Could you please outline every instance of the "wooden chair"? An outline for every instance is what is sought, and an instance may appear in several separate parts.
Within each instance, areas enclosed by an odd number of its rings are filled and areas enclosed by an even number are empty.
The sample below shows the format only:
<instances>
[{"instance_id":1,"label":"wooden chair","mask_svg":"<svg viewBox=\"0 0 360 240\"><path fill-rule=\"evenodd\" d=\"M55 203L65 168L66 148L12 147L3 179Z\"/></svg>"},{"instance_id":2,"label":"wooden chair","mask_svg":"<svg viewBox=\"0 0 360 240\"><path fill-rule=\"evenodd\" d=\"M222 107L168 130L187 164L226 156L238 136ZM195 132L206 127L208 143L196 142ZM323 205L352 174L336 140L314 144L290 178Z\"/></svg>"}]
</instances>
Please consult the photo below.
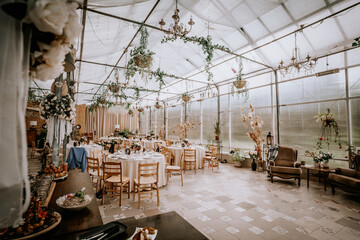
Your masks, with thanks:
<instances>
[{"instance_id":1,"label":"wooden chair","mask_svg":"<svg viewBox=\"0 0 360 240\"><path fill-rule=\"evenodd\" d=\"M181 169L181 166L173 166L171 165L172 157L172 153L168 150L165 147L165 150L163 150L163 153L166 160L166 169L167 183L167 185L169 181L169 177L171 177L171 173L173 172L177 172L180 173L181 177L181 184L183 187L183 173Z\"/></svg>"},{"instance_id":2,"label":"wooden chair","mask_svg":"<svg viewBox=\"0 0 360 240\"><path fill-rule=\"evenodd\" d=\"M125 176L122 176L122 163L120 162L103 162L103 173L102 200L102 204L104 204L104 196L119 196L119 206L121 206L122 193L123 187L127 188L128 192L128 198L130 198L130 178ZM107 184L112 186L111 187L106 189L106 195L105 192L105 188Z\"/></svg>"},{"instance_id":3,"label":"wooden chair","mask_svg":"<svg viewBox=\"0 0 360 240\"><path fill-rule=\"evenodd\" d=\"M91 157L87 157L87 171L89 174L91 178L91 182L94 184L96 184L96 193L98 190L99 182L102 175L100 171L100 167L99 160L98 158ZM94 179L96 179L96 182L94 182Z\"/></svg>"},{"instance_id":4,"label":"wooden chair","mask_svg":"<svg viewBox=\"0 0 360 240\"><path fill-rule=\"evenodd\" d=\"M212 170L213 172L214 167L217 167L219 170L219 164L218 153L217 149L213 151L211 155L211 158L209 164L211 164Z\"/></svg>"},{"instance_id":5,"label":"wooden chair","mask_svg":"<svg viewBox=\"0 0 360 240\"><path fill-rule=\"evenodd\" d=\"M35 153L43 154L42 153L44 152L45 148L46 142L44 142L44 148L36 148L36 146L35 141L32 141L32 149L30 158L34 158L35 157Z\"/></svg>"},{"instance_id":6,"label":"wooden chair","mask_svg":"<svg viewBox=\"0 0 360 240\"><path fill-rule=\"evenodd\" d=\"M203 158L203 165L205 168L205 163L208 162L208 166L210 169L210 162L211 162L213 157L213 153L214 151L218 152L218 149L216 145L209 145L208 149L209 150L205 152L205 156Z\"/></svg>"},{"instance_id":7,"label":"wooden chair","mask_svg":"<svg viewBox=\"0 0 360 240\"><path fill-rule=\"evenodd\" d=\"M159 206L160 199L159 198L159 188L158 184L159 178L159 163L146 163L144 164L139 164L138 167L138 177L134 179L134 183L133 200L135 200L135 193L137 190L138 196L138 208L140 208L141 198L152 198L153 196L154 188L156 189L157 201L157 206ZM141 196L141 195L147 195L142 197ZM144 190L143 192L141 191Z\"/></svg>"},{"instance_id":8,"label":"wooden chair","mask_svg":"<svg viewBox=\"0 0 360 240\"><path fill-rule=\"evenodd\" d=\"M196 149L184 149L184 174L188 166L191 167L193 166L196 174Z\"/></svg>"},{"instance_id":9,"label":"wooden chair","mask_svg":"<svg viewBox=\"0 0 360 240\"><path fill-rule=\"evenodd\" d=\"M94 150L93 152L92 150L91 157L96 158L98 158L100 166L102 164L103 156L102 150Z\"/></svg>"}]
</instances>

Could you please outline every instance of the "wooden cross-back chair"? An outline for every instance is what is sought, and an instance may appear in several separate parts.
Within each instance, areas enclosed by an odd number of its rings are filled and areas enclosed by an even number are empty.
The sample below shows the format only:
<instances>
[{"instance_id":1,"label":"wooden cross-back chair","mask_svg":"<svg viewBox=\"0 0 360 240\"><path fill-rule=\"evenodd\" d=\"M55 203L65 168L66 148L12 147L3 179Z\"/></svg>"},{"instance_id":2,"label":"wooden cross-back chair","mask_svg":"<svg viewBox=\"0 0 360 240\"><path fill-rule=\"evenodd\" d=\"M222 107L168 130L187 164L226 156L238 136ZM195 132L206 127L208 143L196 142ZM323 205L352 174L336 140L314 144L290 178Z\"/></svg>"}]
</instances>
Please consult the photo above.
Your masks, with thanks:
<instances>
[{"instance_id":1,"label":"wooden cross-back chair","mask_svg":"<svg viewBox=\"0 0 360 240\"><path fill-rule=\"evenodd\" d=\"M163 154L166 160L166 167L167 185L169 181L169 178L173 172L177 172L180 173L181 177L181 184L183 187L183 173L181 169L181 160L180 162L180 166L173 166L172 163L172 152L169 150L165 148L164 147Z\"/></svg>"},{"instance_id":2,"label":"wooden cross-back chair","mask_svg":"<svg viewBox=\"0 0 360 240\"><path fill-rule=\"evenodd\" d=\"M127 188L128 196L129 199L130 197L130 178L125 176L122 176L122 163L120 162L112 162L106 161L108 162L103 162L103 175L102 180L103 178L102 195L102 204L104 204L104 196L119 196L119 206L121 206L122 193L123 187ZM106 188L106 185L110 185L111 186ZM106 194L105 191L105 187L106 189Z\"/></svg>"},{"instance_id":3,"label":"wooden cross-back chair","mask_svg":"<svg viewBox=\"0 0 360 240\"><path fill-rule=\"evenodd\" d=\"M92 183L95 184L96 184L96 192L98 191L99 183L101 176L100 166L99 159L97 158L91 157L87 157L87 172L89 173L91 180Z\"/></svg>"},{"instance_id":4,"label":"wooden cross-back chair","mask_svg":"<svg viewBox=\"0 0 360 240\"><path fill-rule=\"evenodd\" d=\"M196 173L196 149L184 149L184 154L183 152L184 159L183 157L184 163L184 174L186 170L188 166L190 168L194 167L195 175Z\"/></svg>"},{"instance_id":5,"label":"wooden cross-back chair","mask_svg":"<svg viewBox=\"0 0 360 240\"><path fill-rule=\"evenodd\" d=\"M159 184L158 186L159 178L159 163L146 163L144 164L139 164L138 167L138 177L134 179L134 183L133 200L135 200L135 194L137 191L138 197L138 208L140 208L141 204L141 199L144 198L150 198L154 197L153 194L156 189L157 202L157 206L159 206L160 201L159 190ZM141 196L141 195L145 195L146 196Z\"/></svg>"}]
</instances>

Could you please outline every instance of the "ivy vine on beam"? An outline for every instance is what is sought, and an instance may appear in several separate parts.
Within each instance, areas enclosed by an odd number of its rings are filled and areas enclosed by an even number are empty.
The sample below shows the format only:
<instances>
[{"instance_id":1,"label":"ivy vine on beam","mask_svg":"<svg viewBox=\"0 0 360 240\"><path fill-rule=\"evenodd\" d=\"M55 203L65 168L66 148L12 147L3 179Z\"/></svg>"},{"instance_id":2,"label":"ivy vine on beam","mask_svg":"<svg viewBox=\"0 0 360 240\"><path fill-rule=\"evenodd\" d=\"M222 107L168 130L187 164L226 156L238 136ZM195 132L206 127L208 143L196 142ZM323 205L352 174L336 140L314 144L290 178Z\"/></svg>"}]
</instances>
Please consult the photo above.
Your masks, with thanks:
<instances>
[{"instance_id":1,"label":"ivy vine on beam","mask_svg":"<svg viewBox=\"0 0 360 240\"><path fill-rule=\"evenodd\" d=\"M211 62L213 58L214 49L220 50L229 53L231 53L230 49L224 46L218 44L214 44L213 45L211 36L209 34L206 38L204 37L200 37L194 36L188 37L184 35L180 36L179 39L183 39L184 43L191 42L196 43L201 46L203 52L206 56L206 64L204 68L206 72L208 75L208 81L210 82L213 78L213 74L210 70ZM165 43L169 41L173 42L178 38L174 37L169 37L165 36L161 41L161 43Z\"/></svg>"}]
</instances>

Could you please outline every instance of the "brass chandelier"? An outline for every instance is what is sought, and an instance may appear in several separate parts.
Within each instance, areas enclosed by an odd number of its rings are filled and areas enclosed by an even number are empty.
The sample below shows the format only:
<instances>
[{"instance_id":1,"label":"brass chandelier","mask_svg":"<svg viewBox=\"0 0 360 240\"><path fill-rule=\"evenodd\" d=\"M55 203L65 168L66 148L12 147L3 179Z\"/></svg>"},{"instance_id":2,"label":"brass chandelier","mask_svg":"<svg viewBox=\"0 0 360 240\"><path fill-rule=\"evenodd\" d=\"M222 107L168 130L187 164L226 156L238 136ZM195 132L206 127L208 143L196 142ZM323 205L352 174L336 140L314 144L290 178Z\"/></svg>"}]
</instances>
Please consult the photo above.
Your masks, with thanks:
<instances>
[{"instance_id":1,"label":"brass chandelier","mask_svg":"<svg viewBox=\"0 0 360 240\"><path fill-rule=\"evenodd\" d=\"M300 50L298 46L297 45L297 33L295 33L295 46L293 50L291 61L290 65L285 66L283 61L281 60L279 64L278 69L282 75L283 76L287 75L288 74L292 74L297 71L299 74L300 70L302 70L306 73L308 72L312 72L314 69L317 63L318 58L314 57L313 59L308 53L305 59L301 59L300 56Z\"/></svg>"},{"instance_id":2,"label":"brass chandelier","mask_svg":"<svg viewBox=\"0 0 360 240\"><path fill-rule=\"evenodd\" d=\"M189 31L187 28L183 23L180 23L180 18L179 14L180 10L178 8L178 1L176 0L176 7L172 16L174 23L175 24L171 23L169 29L165 32L169 35L167 36L169 39L171 34L173 36L171 37L177 38L177 36L182 36L187 34L192 30L192 26L196 23L192 20L192 17L190 17L190 21L188 23L189 27ZM163 27L167 23L165 23L164 19L161 19L160 23L159 21L160 29L164 31Z\"/></svg>"}]
</instances>

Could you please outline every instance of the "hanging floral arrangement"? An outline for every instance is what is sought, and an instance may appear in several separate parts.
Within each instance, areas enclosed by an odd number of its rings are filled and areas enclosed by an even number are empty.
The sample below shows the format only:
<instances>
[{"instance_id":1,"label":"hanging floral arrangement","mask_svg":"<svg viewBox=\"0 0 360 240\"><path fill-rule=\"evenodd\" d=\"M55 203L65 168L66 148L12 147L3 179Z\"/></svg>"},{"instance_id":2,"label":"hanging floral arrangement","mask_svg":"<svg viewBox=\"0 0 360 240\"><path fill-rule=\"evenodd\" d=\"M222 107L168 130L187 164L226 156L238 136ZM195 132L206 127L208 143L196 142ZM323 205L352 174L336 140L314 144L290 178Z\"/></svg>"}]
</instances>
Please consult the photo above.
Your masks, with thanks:
<instances>
[{"instance_id":1,"label":"hanging floral arrangement","mask_svg":"<svg viewBox=\"0 0 360 240\"><path fill-rule=\"evenodd\" d=\"M329 110L328 108L326 113L319 113L319 114L315 116L317 122L321 123L321 131L318 143L317 144L318 148L316 148L321 150L322 146L318 146L323 142L327 145L328 149L332 141L338 144L340 149L341 147L342 149L341 141L340 143L340 138L341 138L338 124L333 113L330 112L330 108Z\"/></svg>"},{"instance_id":2,"label":"hanging floral arrangement","mask_svg":"<svg viewBox=\"0 0 360 240\"><path fill-rule=\"evenodd\" d=\"M40 117L45 120L49 119L51 117L56 116L60 118L58 119L62 119L73 122L74 124L76 114L76 110L74 104L69 96L70 95L63 96L59 100L55 94L51 93L52 94L44 95L44 96L40 103Z\"/></svg>"}]
</instances>

